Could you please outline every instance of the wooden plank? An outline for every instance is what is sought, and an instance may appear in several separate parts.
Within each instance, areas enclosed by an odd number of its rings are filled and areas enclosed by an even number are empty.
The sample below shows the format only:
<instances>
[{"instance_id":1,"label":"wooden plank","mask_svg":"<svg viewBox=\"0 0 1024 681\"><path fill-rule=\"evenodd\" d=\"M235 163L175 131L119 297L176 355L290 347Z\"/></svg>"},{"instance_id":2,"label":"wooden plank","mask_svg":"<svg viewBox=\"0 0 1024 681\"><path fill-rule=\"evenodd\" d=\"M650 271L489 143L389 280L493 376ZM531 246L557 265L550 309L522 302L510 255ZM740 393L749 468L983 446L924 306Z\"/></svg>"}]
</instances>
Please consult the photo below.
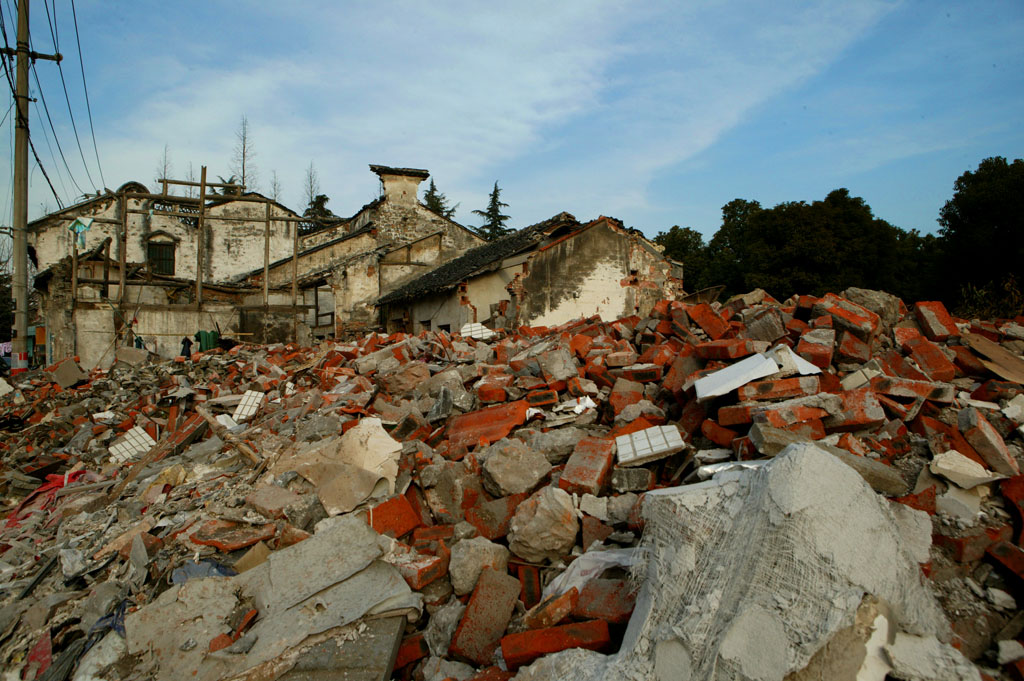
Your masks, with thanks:
<instances>
[{"instance_id":1,"label":"wooden plank","mask_svg":"<svg viewBox=\"0 0 1024 681\"><path fill-rule=\"evenodd\" d=\"M1006 380L1024 385L1024 360L1014 354L1000 345L980 335L968 333L963 336L964 340L972 350L983 356L980 360L984 366L997 375Z\"/></svg>"}]
</instances>

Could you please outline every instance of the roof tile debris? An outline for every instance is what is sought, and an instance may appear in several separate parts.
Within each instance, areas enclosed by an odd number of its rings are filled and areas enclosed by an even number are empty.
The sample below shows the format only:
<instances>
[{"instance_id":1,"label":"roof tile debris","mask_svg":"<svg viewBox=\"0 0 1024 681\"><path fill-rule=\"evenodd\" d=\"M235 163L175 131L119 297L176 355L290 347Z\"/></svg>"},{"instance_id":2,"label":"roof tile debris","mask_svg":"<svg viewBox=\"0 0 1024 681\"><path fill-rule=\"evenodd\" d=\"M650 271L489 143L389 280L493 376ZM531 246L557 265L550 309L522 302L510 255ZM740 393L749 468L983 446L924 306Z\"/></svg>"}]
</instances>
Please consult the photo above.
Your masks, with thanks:
<instances>
[{"instance_id":1,"label":"roof tile debris","mask_svg":"<svg viewBox=\"0 0 1024 681\"><path fill-rule=\"evenodd\" d=\"M761 291L716 304L658 303L649 318L582 319L557 327L506 331L377 335L312 347L238 345L165 361L128 351L108 370L81 371L73 358L23 376L0 400L0 486L6 511L0 536L0 664L14 678L180 679L285 678L313 671L352 678L423 679L678 678L780 679L812 664L821 678L836 678L852 647L895 678L1012 678L1024 671L1015 643L1023 631L1024 415L1024 320L956 320L936 301L908 307L881 292L853 291L777 302ZM473 251L433 278L435 289L546 237L562 216ZM873 627L883 621L893 644L867 646Z\"/></svg>"}]
</instances>

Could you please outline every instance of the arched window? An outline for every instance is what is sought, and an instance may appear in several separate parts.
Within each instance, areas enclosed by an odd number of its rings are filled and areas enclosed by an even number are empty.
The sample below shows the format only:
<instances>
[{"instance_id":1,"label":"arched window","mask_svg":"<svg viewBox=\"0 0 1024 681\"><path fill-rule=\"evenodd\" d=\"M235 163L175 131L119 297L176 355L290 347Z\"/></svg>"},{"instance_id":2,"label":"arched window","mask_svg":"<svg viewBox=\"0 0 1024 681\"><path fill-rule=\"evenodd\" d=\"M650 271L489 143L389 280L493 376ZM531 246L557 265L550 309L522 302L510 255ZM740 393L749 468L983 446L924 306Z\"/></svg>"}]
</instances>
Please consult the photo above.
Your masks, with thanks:
<instances>
[{"instance_id":1,"label":"arched window","mask_svg":"<svg viewBox=\"0 0 1024 681\"><path fill-rule=\"evenodd\" d=\"M173 276L175 272L175 255L177 243L177 239L164 232L155 232L147 239L147 266L151 273Z\"/></svg>"}]
</instances>

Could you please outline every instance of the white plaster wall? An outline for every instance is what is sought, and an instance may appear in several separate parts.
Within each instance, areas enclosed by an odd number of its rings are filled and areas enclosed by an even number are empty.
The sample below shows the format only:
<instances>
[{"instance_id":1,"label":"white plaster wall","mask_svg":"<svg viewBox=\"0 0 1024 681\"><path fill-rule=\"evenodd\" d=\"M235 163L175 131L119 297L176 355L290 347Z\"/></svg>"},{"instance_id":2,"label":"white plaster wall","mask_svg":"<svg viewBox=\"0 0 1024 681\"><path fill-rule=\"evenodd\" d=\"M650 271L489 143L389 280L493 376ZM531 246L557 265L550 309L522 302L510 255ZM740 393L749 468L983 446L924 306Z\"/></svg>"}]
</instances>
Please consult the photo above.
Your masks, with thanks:
<instances>
[{"instance_id":1,"label":"white plaster wall","mask_svg":"<svg viewBox=\"0 0 1024 681\"><path fill-rule=\"evenodd\" d=\"M628 290L619 283L627 274L618 263L611 261L600 261L588 272L566 272L566 276L578 277L578 287L577 297L563 300L553 308L531 318L522 320L526 324L532 326L556 326L577 318L600 314L603 320L613 320L631 312L629 307Z\"/></svg>"},{"instance_id":2,"label":"white plaster wall","mask_svg":"<svg viewBox=\"0 0 1024 681\"><path fill-rule=\"evenodd\" d=\"M192 337L198 330L216 330L218 322L223 335L227 335L238 330L238 310L232 304L204 304L202 312L183 307L142 307L136 315L138 320L137 333L145 339L147 348L165 358L173 358L180 353L182 337Z\"/></svg>"},{"instance_id":3,"label":"white plaster wall","mask_svg":"<svg viewBox=\"0 0 1024 681\"><path fill-rule=\"evenodd\" d=\"M77 354L80 359L80 365L85 371L89 371L97 367L106 368L113 362L114 352L114 314L112 310L94 309L76 309L74 313L74 325L76 336L76 342Z\"/></svg>"}]
</instances>

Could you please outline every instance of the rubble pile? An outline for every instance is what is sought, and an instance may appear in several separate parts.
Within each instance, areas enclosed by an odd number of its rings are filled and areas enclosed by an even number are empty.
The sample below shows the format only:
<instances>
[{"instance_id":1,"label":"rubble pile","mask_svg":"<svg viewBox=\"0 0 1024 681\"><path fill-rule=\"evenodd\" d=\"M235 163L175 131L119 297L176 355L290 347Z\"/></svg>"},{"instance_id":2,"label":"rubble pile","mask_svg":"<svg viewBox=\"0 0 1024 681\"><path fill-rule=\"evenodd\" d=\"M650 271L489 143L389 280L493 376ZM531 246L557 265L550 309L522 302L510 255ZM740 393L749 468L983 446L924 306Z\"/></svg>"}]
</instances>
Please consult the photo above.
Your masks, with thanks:
<instances>
[{"instance_id":1,"label":"rubble pile","mask_svg":"<svg viewBox=\"0 0 1024 681\"><path fill-rule=\"evenodd\" d=\"M166 362L124 347L111 369L83 372L72 357L0 389L5 517L0 536L0 663L6 679L415 679L419 681L527 679L963 679L1024 677L1024 545L1021 534L1024 510L1024 320L955 320L939 302L905 303L883 292L849 288L840 295L798 296L781 303L758 290L721 304L661 301L648 318L587 319L552 328L382 335L314 347L236 345Z\"/></svg>"}]
</instances>

